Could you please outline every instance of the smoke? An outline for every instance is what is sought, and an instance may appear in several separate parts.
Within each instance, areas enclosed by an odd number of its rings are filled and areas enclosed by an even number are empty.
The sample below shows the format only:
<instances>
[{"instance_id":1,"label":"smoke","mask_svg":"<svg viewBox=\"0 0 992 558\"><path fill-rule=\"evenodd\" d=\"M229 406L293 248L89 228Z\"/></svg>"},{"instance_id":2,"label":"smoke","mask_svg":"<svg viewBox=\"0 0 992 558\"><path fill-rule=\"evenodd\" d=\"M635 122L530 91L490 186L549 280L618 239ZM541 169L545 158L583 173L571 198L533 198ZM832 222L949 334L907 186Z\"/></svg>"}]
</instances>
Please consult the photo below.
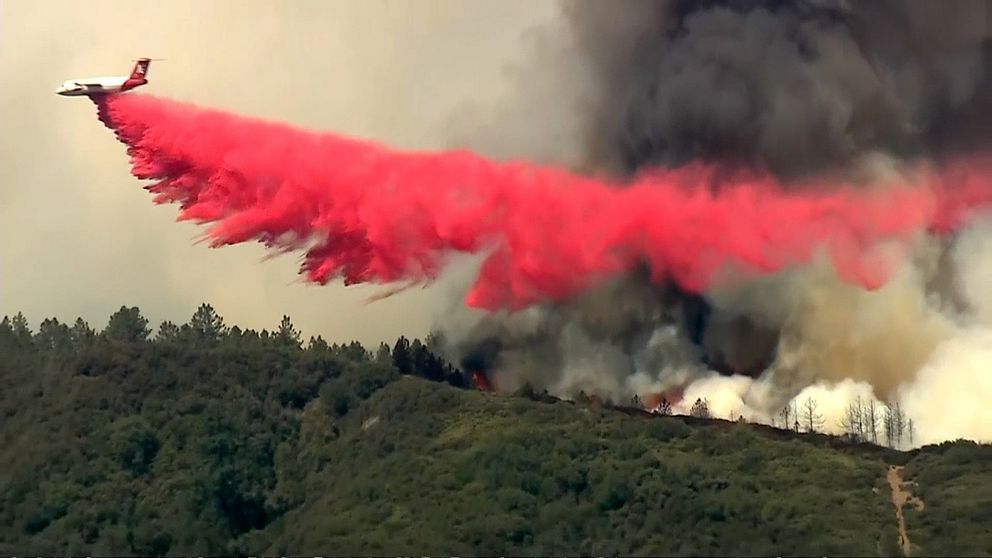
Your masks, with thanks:
<instances>
[{"instance_id":1,"label":"smoke","mask_svg":"<svg viewBox=\"0 0 992 558\"><path fill-rule=\"evenodd\" d=\"M898 385L907 381L925 363L936 346L953 333L953 319L937 310L928 298L920 266L907 265L885 286L873 292L849 288L821 266L805 270L792 280L791 300L782 301L792 312L781 328L783 334L778 345L778 358L773 371L779 384L799 389L813 381L839 382L847 378L869 383L882 398L891 399Z\"/></svg>"},{"instance_id":2,"label":"smoke","mask_svg":"<svg viewBox=\"0 0 992 558\"><path fill-rule=\"evenodd\" d=\"M684 292L710 290L715 307L794 333L802 340L794 347L783 336L772 375L779 379L806 374L819 379L861 378L890 390L884 382L923 362L941 332L939 319L931 332L916 329L927 319L924 301L910 297L921 291L916 265L898 266L914 235L965 224L971 211L992 199L987 161L980 158L958 160L942 169L922 168L911 181L900 177L868 191L843 185L790 192L769 174L724 173L699 165L642 174L626 187L526 163L497 164L467 152L405 153L331 134L321 134L140 95L98 98L99 116L127 146L135 177L157 181L148 187L159 203L180 203L180 219L214 224L205 233L214 246L257 240L280 251L305 250L302 272L317 284L342 276L346 283L426 281L436 279L451 252L486 253L465 303L493 312L512 310L501 320L482 320L472 331L463 364L495 375L497 385L506 389L525 382L566 394L587 391L615 401L642 391L663 392L708 375L685 332L675 326L693 307ZM712 327L702 339L732 352L739 329ZM734 379L732 403L748 403L747 381ZM741 275L771 278L741 284L733 280ZM779 297L753 296L778 284ZM788 312L777 311L767 300L784 302ZM679 285L673 289L657 286L670 278ZM887 247L897 252L886 262Z\"/></svg>"},{"instance_id":3,"label":"smoke","mask_svg":"<svg viewBox=\"0 0 992 558\"><path fill-rule=\"evenodd\" d=\"M958 292L958 305L952 307L955 318L954 331L943 339L914 379L900 388L899 398L908 414L915 419L920 428L920 443L931 443L961 437L985 441L992 440L992 412L987 404L992 394L992 376L989 372L992 362L992 297L988 288L989 271L992 267L992 217L984 216L962 230L950 254L949 261L955 266L953 280Z\"/></svg>"},{"instance_id":4,"label":"smoke","mask_svg":"<svg viewBox=\"0 0 992 558\"><path fill-rule=\"evenodd\" d=\"M782 176L838 169L878 150L903 157L947 151L988 132L964 117L986 103L984 45L990 34L989 3L980 0L935 3L924 0L859 3L826 0L791 2L748 0L732 2L629 2L622 11L580 2L564 4L583 58L599 84L592 127L601 140L596 149L614 167L631 171L648 163L679 163L704 158L768 167Z\"/></svg>"},{"instance_id":5,"label":"smoke","mask_svg":"<svg viewBox=\"0 0 992 558\"><path fill-rule=\"evenodd\" d=\"M960 438L984 441L992 440L992 415L987 404L988 398L992 393L992 380L988 372L992 359L992 330L969 330L946 341L938 346L932 358L921 370L913 382L905 387L901 399L908 415L921 425L919 443L933 443Z\"/></svg>"},{"instance_id":6,"label":"smoke","mask_svg":"<svg viewBox=\"0 0 992 558\"><path fill-rule=\"evenodd\" d=\"M156 201L180 203L182 219L211 224L205 235L213 246L257 240L276 250L305 252L301 272L313 283L414 283L435 281L457 253L474 255L463 302L486 313L464 313L442 324L450 356L507 390L526 384L568 397L584 391L615 402L685 390L684 406L705 395L717 412L769 420L782 405L815 392L831 414L842 399L859 390L924 413L913 398L931 376L950 373L948 351L983 358L975 322L992 309L976 297L985 258L973 248L988 237L973 227L954 237L992 197L983 113L992 94L986 77L989 3L878 3L745 1L730 2L628 2L622 10L595 3L566 3L564 24L539 40L535 64L514 75L519 94L489 118L463 120L453 136L510 162L495 162L470 152L406 153L336 135L320 134L135 94L99 99L100 117L128 147L135 176L152 180ZM965 374L959 392L970 397L987 394ZM547 165L518 162L521 156Z\"/></svg>"},{"instance_id":7,"label":"smoke","mask_svg":"<svg viewBox=\"0 0 992 558\"><path fill-rule=\"evenodd\" d=\"M697 398L706 399L714 416L781 424L775 412L788 405L800 411L808 398L814 400L821 423L819 431L841 434L847 407L859 396L864 403L875 399L881 417L883 405L898 405L914 423L915 446L963 437L983 441L992 440L992 417L985 402L992 396L992 325L988 311L991 300L986 286L992 258L988 249L992 231L992 218L983 216L962 229L949 249L932 237L921 237L914 247L915 260L905 267L885 286L875 291L866 291L843 284L825 266L815 265L798 270L777 286L791 286L791 293L778 292L779 300L752 283L744 288L751 291L752 315L762 316L759 306L773 299L781 302L775 309L789 308L795 321L786 318L775 364L759 378L705 374L689 385L682 405L675 410L686 413ZM932 288L935 276L945 278L944 292ZM738 299L722 302L742 308Z\"/></svg>"},{"instance_id":8,"label":"smoke","mask_svg":"<svg viewBox=\"0 0 992 558\"><path fill-rule=\"evenodd\" d=\"M630 177L651 166L706 161L725 169L754 168L770 171L787 189L833 191L841 184L870 189L914 173L912 161L929 160L941 164L988 147L992 98L989 76L992 3L983 0L939 2L923 0L871 2L817 1L631 1L619 8L594 2L563 2L563 19L534 41L534 57L515 69L514 92L484 120L460 119L456 139L498 157L522 156L566 164L587 171ZM880 269L892 271L889 283L870 292L839 279L829 254L809 257L810 264L759 277L742 276L689 293L671 285L655 288L646 276L631 275L584 297L640 301L653 317L592 331L586 324L606 322L621 309L579 301L545 306L538 312L545 327L528 332L523 342L514 316L485 316L474 329L458 328L451 354L460 356L485 343L494 372L561 390L585 384L589 369L560 364L577 358L598 368L617 401L687 382L686 406L707 393L720 412L740 409L746 417L770 419L780 407L816 388L825 408L853 394L849 384L889 402L921 391L924 372L936 368L972 402L992 396L986 387L935 361L951 346L976 348L972 328L992 314L992 306L982 300L992 259L980 248L992 235L969 228L962 236L936 237L923 230L902 242L872 246ZM934 414L957 404L953 398L934 400L919 396ZM514 368L518 362L542 362L540 374ZM719 226L708 231L715 235L738 235L737 228ZM668 340L661 352L643 340L656 336ZM842 177L837 180L807 181L810 176ZM926 411L905 401L923 419ZM947 183L954 190L966 182Z\"/></svg>"}]
</instances>

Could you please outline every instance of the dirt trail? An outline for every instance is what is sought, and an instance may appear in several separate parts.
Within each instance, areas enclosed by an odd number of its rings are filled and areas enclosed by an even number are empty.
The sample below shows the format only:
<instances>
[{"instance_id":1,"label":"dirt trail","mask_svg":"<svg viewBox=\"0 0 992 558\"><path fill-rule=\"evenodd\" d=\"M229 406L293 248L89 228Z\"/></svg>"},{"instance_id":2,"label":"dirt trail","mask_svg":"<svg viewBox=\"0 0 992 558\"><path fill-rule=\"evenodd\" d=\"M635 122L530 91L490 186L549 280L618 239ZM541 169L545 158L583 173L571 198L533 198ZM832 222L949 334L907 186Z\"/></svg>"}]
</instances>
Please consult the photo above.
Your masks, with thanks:
<instances>
[{"instance_id":1,"label":"dirt trail","mask_svg":"<svg viewBox=\"0 0 992 558\"><path fill-rule=\"evenodd\" d=\"M924 502L917 497L906 487L912 483L903 480L902 476L903 466L890 466L887 472L887 480L891 489L892 501L896 511L896 518L898 523L899 539L899 544L902 549L904 556L910 556L912 546L906 531L905 521L903 511L903 506L907 504L913 505L917 511L922 511L925 507Z\"/></svg>"}]
</instances>

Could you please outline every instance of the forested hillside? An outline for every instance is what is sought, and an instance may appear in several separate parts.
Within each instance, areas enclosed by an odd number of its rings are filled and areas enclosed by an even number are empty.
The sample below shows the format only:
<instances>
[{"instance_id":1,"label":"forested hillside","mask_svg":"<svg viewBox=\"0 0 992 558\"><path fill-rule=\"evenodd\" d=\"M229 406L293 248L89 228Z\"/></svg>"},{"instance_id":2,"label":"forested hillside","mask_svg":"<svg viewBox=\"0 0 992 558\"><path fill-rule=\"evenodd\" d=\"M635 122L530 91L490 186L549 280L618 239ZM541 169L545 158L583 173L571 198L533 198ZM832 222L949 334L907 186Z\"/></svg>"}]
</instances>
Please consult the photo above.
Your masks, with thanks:
<instances>
[{"instance_id":1,"label":"forested hillside","mask_svg":"<svg viewBox=\"0 0 992 558\"><path fill-rule=\"evenodd\" d=\"M907 453L822 435L806 435L740 423L626 413L589 404L484 393L467 388L467 377L431 353L430 342L400 340L370 351L358 344L329 345L318 338L303 342L288 317L271 333L228 328L212 308L204 304L186 325L161 324L154 333L137 308L122 307L99 333L79 319L71 326L49 318L34 333L21 314L0 323L0 394L3 418L0 451L0 554L220 554L224 553L339 554L619 554L898 555L901 549L887 466L903 465L925 507L902 506L913 554L992 554L992 447L960 442Z\"/></svg>"}]
</instances>

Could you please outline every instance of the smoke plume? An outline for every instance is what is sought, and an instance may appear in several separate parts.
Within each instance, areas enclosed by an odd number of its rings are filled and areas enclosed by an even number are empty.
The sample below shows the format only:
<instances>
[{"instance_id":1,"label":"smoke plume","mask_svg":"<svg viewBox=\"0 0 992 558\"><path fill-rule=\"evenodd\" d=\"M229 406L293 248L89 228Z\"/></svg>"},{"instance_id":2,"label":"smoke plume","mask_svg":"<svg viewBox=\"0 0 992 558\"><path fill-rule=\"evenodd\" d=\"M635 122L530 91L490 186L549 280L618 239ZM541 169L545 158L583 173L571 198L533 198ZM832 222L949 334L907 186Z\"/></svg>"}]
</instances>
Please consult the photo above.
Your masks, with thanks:
<instances>
[{"instance_id":1,"label":"smoke plume","mask_svg":"<svg viewBox=\"0 0 992 558\"><path fill-rule=\"evenodd\" d=\"M513 75L516 94L505 99L484 122L461 114L455 136L460 144L477 145L496 156L536 157L627 178L654 166L704 161L722 168L767 169L787 190L809 189L811 176L843 177L835 181L813 181L819 190L833 191L843 183L869 189L912 171L913 161L928 160L937 165L985 151L989 144L991 3L985 0L848 2L842 1L632 1L618 7L594 2L563 2L563 20L534 40L534 57L520 64ZM608 353L629 355L624 363L604 374L629 378L612 398L622 400L692 378L723 401L722 393L739 393L741 406L766 419L808 387L848 396L851 390L831 390L849 378L886 401L898 397L943 345L962 334L973 292L983 283L981 272L964 273L963 267L988 269L988 252L970 250L964 259L955 236L939 238L923 232L904 244L879 247L879 257L905 261L885 287L869 292L837 279L836 270L814 257L812 266L706 288L697 294L669 286L656 293L636 274L602 292L603 297L639 300L658 317L604 332L587 330L585 325L613 312L577 302L532 309L547 325L522 341L514 316L485 316L474 329L452 329L454 355L469 353L480 343L490 347L490 366L542 386L565 384L571 370L560 366L564 354L582 354L561 332L578 329ZM543 361L540 374L520 374L500 365L500 354L510 361ZM949 384L973 385L972 401L992 396L982 383L954 382L955 370L941 366ZM659 335L670 341L656 355L644 340ZM957 403L943 399L932 403L930 415ZM687 390L687 404L706 391Z\"/></svg>"},{"instance_id":2,"label":"smoke plume","mask_svg":"<svg viewBox=\"0 0 992 558\"><path fill-rule=\"evenodd\" d=\"M815 387L825 393L854 393L843 385L867 386L874 398L912 400L913 387L948 366L947 348L974 326L963 323L975 284L962 281L972 256L960 256L955 235L992 201L992 159L983 153L991 129L982 120L992 96L988 78L989 2L772 2L751 0L740 2L628 2L621 8L590 2L564 4L564 26L543 38L533 64L517 73L518 92L489 123L461 123L457 136L509 161L498 162L466 150L432 153L399 152L373 143L132 94L97 99L101 119L127 145L135 177L151 179L156 202L181 204L180 218L210 225L205 234L213 246L257 240L276 250L304 252L301 272L312 282L404 284L434 281L459 252L479 256L463 301L483 314L441 324L450 356L505 390L526 384L568 397L584 391L614 402L685 391L684 405L709 392L717 406L754 418L771 417L783 404Z\"/></svg>"}]
</instances>

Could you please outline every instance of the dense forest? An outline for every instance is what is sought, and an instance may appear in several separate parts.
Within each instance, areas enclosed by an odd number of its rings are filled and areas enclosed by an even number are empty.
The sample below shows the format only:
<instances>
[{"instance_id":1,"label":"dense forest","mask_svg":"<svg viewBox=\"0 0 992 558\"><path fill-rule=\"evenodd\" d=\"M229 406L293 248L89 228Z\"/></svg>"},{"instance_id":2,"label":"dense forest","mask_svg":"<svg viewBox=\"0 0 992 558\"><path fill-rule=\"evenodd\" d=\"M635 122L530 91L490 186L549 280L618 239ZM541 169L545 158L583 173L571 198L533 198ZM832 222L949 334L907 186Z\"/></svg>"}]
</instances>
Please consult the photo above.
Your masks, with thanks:
<instances>
[{"instance_id":1,"label":"dense forest","mask_svg":"<svg viewBox=\"0 0 992 558\"><path fill-rule=\"evenodd\" d=\"M552 553L722 555L884 555L992 555L992 447L963 441L906 452L834 437L705 418L654 415L532 394L500 395L471 390L472 379L434 354L432 340L399 340L371 351L358 344L328 344L318 337L304 342L288 316L271 332L228 327L214 309L204 303L186 324L163 323L153 332L138 308L121 307L98 332L79 318L71 325L46 318L35 333L21 313L0 323L0 393L3 443L0 447L0 554L390 554L527 555ZM902 546L887 471L901 465L909 487L926 506L901 505L910 546Z\"/></svg>"}]
</instances>

